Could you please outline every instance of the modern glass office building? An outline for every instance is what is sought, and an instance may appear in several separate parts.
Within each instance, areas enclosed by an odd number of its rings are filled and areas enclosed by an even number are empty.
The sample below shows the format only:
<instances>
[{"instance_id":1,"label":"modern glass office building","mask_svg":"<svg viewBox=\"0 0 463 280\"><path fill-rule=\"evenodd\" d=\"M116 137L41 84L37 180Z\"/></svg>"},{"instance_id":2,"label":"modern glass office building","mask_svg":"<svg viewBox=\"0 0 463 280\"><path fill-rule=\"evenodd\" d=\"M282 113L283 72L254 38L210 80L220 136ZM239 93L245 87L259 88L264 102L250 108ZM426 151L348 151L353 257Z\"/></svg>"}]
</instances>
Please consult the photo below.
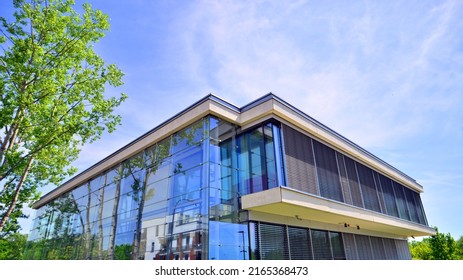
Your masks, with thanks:
<instances>
[{"instance_id":1,"label":"modern glass office building","mask_svg":"<svg viewBox=\"0 0 463 280\"><path fill-rule=\"evenodd\" d=\"M26 257L30 259L143 259L147 260L252 259L411 259L406 239L411 236L425 236L434 234L434 229L428 226L420 195L423 189L416 181L325 126L273 94L268 94L241 108L235 106L213 95L209 95L42 197L34 206L37 212L29 238Z\"/></svg>"}]
</instances>

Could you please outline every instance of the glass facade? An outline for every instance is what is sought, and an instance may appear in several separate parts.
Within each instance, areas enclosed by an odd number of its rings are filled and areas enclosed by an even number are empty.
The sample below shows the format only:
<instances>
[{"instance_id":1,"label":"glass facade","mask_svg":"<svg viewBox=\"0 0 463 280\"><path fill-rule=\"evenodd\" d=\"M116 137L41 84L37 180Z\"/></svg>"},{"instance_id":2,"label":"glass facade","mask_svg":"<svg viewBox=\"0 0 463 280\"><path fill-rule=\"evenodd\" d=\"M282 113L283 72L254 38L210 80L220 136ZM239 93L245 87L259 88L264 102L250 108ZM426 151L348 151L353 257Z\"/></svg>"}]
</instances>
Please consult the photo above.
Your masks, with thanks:
<instances>
[{"instance_id":1,"label":"glass facade","mask_svg":"<svg viewBox=\"0 0 463 280\"><path fill-rule=\"evenodd\" d=\"M239 134L235 126L213 117L206 117L150 147L108 171L52 201L38 210L30 236L26 256L31 259L204 259L249 259L249 235L247 221L241 221L239 213L239 199L242 195L279 186L282 165L276 163L274 138L279 132L278 128L269 123Z\"/></svg>"},{"instance_id":2,"label":"glass facade","mask_svg":"<svg viewBox=\"0 0 463 280\"><path fill-rule=\"evenodd\" d=\"M339 153L331 148L277 122L270 120L244 131L236 126L212 116L208 116L158 142L145 150L68 192L38 209L29 238L25 256L30 259L135 259L158 260L241 259L346 259L355 254L356 258L369 258L367 246L378 248L385 252L391 248L385 240L368 239L368 245L362 236L355 237L338 232L303 228L249 221L241 210L240 197L247 194L263 191L280 186L287 186L308 193L415 222L425 224L425 216L417 193Z\"/></svg>"}]
</instances>

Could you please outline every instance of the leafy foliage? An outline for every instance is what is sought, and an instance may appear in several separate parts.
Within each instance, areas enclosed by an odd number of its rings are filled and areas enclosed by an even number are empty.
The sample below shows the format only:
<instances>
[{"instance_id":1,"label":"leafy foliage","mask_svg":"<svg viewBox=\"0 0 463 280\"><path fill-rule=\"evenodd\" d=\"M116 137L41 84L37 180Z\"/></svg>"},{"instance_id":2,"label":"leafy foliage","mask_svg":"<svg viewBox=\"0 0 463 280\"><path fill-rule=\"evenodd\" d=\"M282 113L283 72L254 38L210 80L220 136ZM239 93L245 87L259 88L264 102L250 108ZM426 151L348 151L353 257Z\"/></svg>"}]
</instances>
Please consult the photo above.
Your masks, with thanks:
<instances>
[{"instance_id":1,"label":"leafy foliage","mask_svg":"<svg viewBox=\"0 0 463 280\"><path fill-rule=\"evenodd\" d=\"M463 242L463 236L456 242L454 239L449 233L445 234L439 232L436 226L436 235L426 238L421 241L412 241L409 245L412 256L413 259L426 260L459 260L463 259L463 250L461 250Z\"/></svg>"},{"instance_id":2,"label":"leafy foliage","mask_svg":"<svg viewBox=\"0 0 463 280\"><path fill-rule=\"evenodd\" d=\"M0 260L19 260L23 259L23 254L26 244L27 239L27 235L16 233L11 235L6 238L0 238Z\"/></svg>"},{"instance_id":3,"label":"leafy foliage","mask_svg":"<svg viewBox=\"0 0 463 280\"><path fill-rule=\"evenodd\" d=\"M36 0L32 1L14 0L14 22L9 22L0 16L0 112L0 224L0 236L5 236L18 230L18 219L23 217L21 206L25 203L32 203L38 199L40 187L49 183L58 184L66 177L74 173L75 169L69 166L77 157L83 144L99 139L104 131L112 132L120 122L120 116L113 114L113 110L126 99L124 94L118 97L105 98L104 93L107 85L116 87L122 85L122 72L113 64L108 65L93 51L93 45L101 39L109 29L108 16L98 10L93 10L89 4L84 4L82 15L73 10L74 0Z\"/></svg>"}]
</instances>

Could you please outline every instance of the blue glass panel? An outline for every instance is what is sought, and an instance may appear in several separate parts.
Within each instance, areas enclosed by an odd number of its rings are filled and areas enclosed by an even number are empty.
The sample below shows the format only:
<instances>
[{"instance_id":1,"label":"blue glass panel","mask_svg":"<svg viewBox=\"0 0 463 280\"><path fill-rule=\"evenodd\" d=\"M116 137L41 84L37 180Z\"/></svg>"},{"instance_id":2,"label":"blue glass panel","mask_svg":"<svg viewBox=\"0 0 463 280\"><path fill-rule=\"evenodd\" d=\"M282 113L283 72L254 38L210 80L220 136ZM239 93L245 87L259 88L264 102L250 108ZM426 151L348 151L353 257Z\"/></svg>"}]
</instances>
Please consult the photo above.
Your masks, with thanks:
<instances>
[{"instance_id":1,"label":"blue glass panel","mask_svg":"<svg viewBox=\"0 0 463 280\"><path fill-rule=\"evenodd\" d=\"M146 171L143 170L132 173L126 173L127 177L123 178L120 183L121 185L120 195L130 192L140 191L144 182L144 176L145 172Z\"/></svg>"},{"instance_id":2,"label":"blue glass panel","mask_svg":"<svg viewBox=\"0 0 463 280\"><path fill-rule=\"evenodd\" d=\"M78 199L88 194L88 188L86 184L76 188L71 192L74 198L74 199Z\"/></svg>"},{"instance_id":3,"label":"blue glass panel","mask_svg":"<svg viewBox=\"0 0 463 280\"><path fill-rule=\"evenodd\" d=\"M239 259L249 259L248 229L247 225L241 224L237 224L213 221L209 221L209 258L212 259L224 260Z\"/></svg>"},{"instance_id":4,"label":"blue glass panel","mask_svg":"<svg viewBox=\"0 0 463 280\"><path fill-rule=\"evenodd\" d=\"M169 192L170 178L154 182L149 184L145 187L144 202L145 207L152 204L158 203L162 201L167 201Z\"/></svg>"},{"instance_id":5,"label":"blue glass panel","mask_svg":"<svg viewBox=\"0 0 463 280\"><path fill-rule=\"evenodd\" d=\"M168 137L168 138L161 141L155 145L147 149L145 153L145 165L147 166L151 166L156 163L162 162L165 159L170 156L171 142L171 137Z\"/></svg>"},{"instance_id":6,"label":"blue glass panel","mask_svg":"<svg viewBox=\"0 0 463 280\"><path fill-rule=\"evenodd\" d=\"M204 185L202 181L203 176L202 175L203 170L202 166L198 166L188 170L178 173L172 177L170 181L171 185L171 197L182 195L187 199L196 199L194 192L201 189Z\"/></svg>"},{"instance_id":7,"label":"blue glass panel","mask_svg":"<svg viewBox=\"0 0 463 280\"><path fill-rule=\"evenodd\" d=\"M172 173L173 175L181 173L183 173L191 168L202 164L203 162L203 152L201 148L201 146L193 146L179 154L174 155L173 158Z\"/></svg>"},{"instance_id":8,"label":"blue glass panel","mask_svg":"<svg viewBox=\"0 0 463 280\"><path fill-rule=\"evenodd\" d=\"M94 179L93 178L90 182L90 186L91 192L93 192L100 189L100 188L104 186L105 182L105 175L101 175L103 176L99 176Z\"/></svg>"},{"instance_id":9,"label":"blue glass panel","mask_svg":"<svg viewBox=\"0 0 463 280\"><path fill-rule=\"evenodd\" d=\"M106 182L107 186L109 184L115 183L120 180L121 176L122 178L121 169L121 165L118 165L118 166L110 170L106 175Z\"/></svg>"},{"instance_id":10,"label":"blue glass panel","mask_svg":"<svg viewBox=\"0 0 463 280\"><path fill-rule=\"evenodd\" d=\"M162 180L170 177L171 173L171 158L168 158L163 161L159 163L156 163L153 167L149 169L149 173L146 175L148 176L147 181L148 186L154 182Z\"/></svg>"},{"instance_id":11,"label":"blue glass panel","mask_svg":"<svg viewBox=\"0 0 463 280\"><path fill-rule=\"evenodd\" d=\"M136 193L132 192L133 193L127 193L120 196L118 206L118 213L120 214L135 210L139 208L140 199L139 198L139 193L135 192Z\"/></svg>"},{"instance_id":12,"label":"blue glass panel","mask_svg":"<svg viewBox=\"0 0 463 280\"><path fill-rule=\"evenodd\" d=\"M144 206L143 211L142 217L143 221L147 220L158 220L162 219L162 221L164 221L166 216L167 216L168 210L168 202L166 201L162 201L157 203L146 205Z\"/></svg>"},{"instance_id":13,"label":"blue glass panel","mask_svg":"<svg viewBox=\"0 0 463 280\"><path fill-rule=\"evenodd\" d=\"M172 139L172 155L187 148L190 146L197 144L204 138L204 122L205 121L201 120L175 134Z\"/></svg>"},{"instance_id":14,"label":"blue glass panel","mask_svg":"<svg viewBox=\"0 0 463 280\"><path fill-rule=\"evenodd\" d=\"M113 200L115 198L116 190L116 183L111 183L113 184L107 185L104 189L104 202L108 201L109 200Z\"/></svg>"}]
</instances>

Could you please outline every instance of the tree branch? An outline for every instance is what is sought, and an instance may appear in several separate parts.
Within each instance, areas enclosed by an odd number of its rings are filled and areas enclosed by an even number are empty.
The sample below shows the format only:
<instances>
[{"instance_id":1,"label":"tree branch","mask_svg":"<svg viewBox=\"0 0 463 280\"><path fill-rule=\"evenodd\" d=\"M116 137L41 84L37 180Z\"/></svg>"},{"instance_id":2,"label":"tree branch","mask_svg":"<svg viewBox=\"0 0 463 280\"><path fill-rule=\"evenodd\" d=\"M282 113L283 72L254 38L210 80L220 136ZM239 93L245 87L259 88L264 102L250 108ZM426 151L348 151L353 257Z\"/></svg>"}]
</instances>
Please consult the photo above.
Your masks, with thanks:
<instances>
[{"instance_id":1,"label":"tree branch","mask_svg":"<svg viewBox=\"0 0 463 280\"><path fill-rule=\"evenodd\" d=\"M13 199L9 206L7 211L3 216L0 222L0 233L3 229L3 228L10 216L16 206L19 197L20 191L24 183L30 169L32 165L33 160L33 156L29 160L29 161L17 186L16 189Z\"/></svg>"}]
</instances>

